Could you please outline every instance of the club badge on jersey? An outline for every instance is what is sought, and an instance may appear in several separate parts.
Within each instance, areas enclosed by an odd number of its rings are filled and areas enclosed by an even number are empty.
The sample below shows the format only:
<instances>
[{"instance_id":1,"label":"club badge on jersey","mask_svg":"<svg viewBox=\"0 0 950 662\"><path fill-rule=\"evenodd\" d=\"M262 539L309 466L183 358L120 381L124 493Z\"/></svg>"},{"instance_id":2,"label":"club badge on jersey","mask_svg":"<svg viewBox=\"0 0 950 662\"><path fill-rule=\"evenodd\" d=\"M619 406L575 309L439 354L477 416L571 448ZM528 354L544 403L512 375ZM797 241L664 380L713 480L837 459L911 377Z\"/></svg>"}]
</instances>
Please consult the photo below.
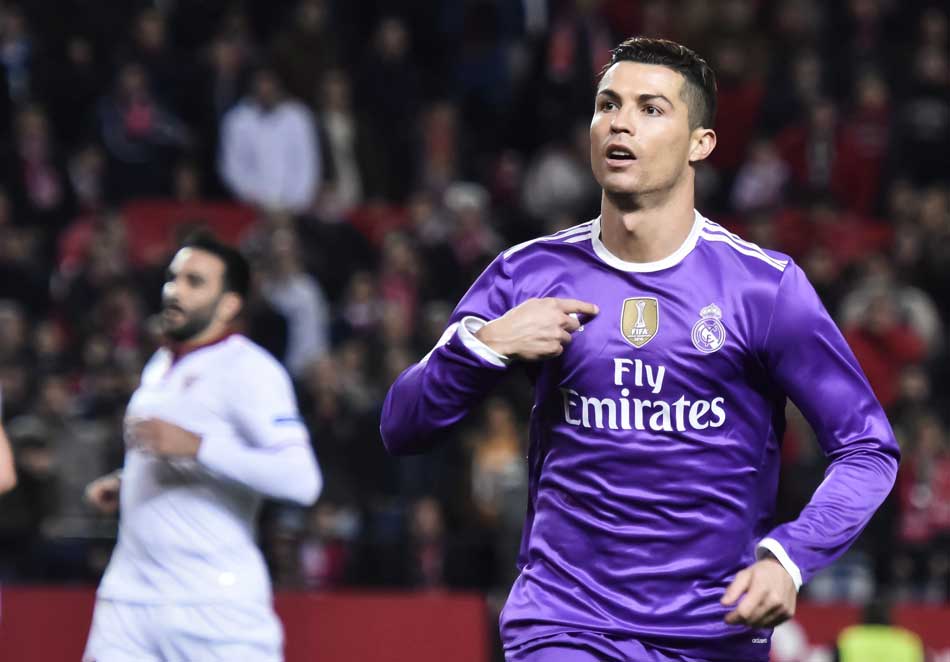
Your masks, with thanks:
<instances>
[{"instance_id":1,"label":"club badge on jersey","mask_svg":"<svg viewBox=\"0 0 950 662\"><path fill-rule=\"evenodd\" d=\"M721 321L722 313L719 307L713 303L701 309L700 314L701 319L694 324L691 335L694 346L702 353L709 354L716 352L724 345L726 338L726 331Z\"/></svg>"}]
</instances>

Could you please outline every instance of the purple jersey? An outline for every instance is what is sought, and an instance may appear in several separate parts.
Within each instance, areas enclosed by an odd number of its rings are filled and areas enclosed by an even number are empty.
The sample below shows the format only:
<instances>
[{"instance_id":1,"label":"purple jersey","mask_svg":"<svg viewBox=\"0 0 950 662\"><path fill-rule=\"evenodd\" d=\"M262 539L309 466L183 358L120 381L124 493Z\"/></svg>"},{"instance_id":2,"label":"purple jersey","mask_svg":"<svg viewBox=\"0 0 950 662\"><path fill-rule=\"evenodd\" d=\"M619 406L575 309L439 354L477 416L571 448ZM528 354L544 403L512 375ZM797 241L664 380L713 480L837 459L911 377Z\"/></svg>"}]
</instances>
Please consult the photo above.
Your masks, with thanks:
<instances>
[{"instance_id":1,"label":"purple jersey","mask_svg":"<svg viewBox=\"0 0 950 662\"><path fill-rule=\"evenodd\" d=\"M543 636L582 631L640 640L686 655L719 660L767 660L771 631L725 624L720 598L735 575L768 549L800 585L848 549L892 487L900 454L893 433L855 358L800 268L784 256L748 243L697 213L688 239L673 255L655 263L628 263L610 254L600 240L599 219L508 249L491 264L463 298L437 348L397 378L385 401L380 432L392 453L417 453L435 442L441 430L459 421L506 372L508 360L475 339L476 330L530 297L576 298L599 305L600 314L584 322L560 357L532 365L536 391L530 426L530 493L519 562L520 568L500 621L507 650ZM831 463L825 479L797 520L772 528L787 396L803 411Z\"/></svg>"}]
</instances>

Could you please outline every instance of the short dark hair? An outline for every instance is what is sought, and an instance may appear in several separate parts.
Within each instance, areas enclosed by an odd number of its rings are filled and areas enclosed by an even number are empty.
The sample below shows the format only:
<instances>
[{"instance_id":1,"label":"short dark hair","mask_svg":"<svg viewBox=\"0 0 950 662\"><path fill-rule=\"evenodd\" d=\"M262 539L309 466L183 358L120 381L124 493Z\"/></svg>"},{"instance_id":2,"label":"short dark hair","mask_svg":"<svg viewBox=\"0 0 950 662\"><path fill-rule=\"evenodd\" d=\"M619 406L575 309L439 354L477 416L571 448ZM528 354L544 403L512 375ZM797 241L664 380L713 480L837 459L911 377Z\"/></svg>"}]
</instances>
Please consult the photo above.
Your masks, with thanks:
<instances>
[{"instance_id":1,"label":"short dark hair","mask_svg":"<svg viewBox=\"0 0 950 662\"><path fill-rule=\"evenodd\" d=\"M188 235L181 244L179 249L190 248L205 251L221 259L224 264L223 282L222 286L224 292L234 292L246 300L250 289L250 280L251 276L249 262L240 251L216 238L213 234L205 230L199 230Z\"/></svg>"},{"instance_id":2,"label":"short dark hair","mask_svg":"<svg viewBox=\"0 0 950 662\"><path fill-rule=\"evenodd\" d=\"M683 100L687 103L690 129L714 127L717 102L717 88L715 74L707 62L694 51L676 42L669 40L637 36L627 39L611 51L611 59L601 72L601 78L613 64L626 61L664 66L674 70L684 76Z\"/></svg>"}]
</instances>

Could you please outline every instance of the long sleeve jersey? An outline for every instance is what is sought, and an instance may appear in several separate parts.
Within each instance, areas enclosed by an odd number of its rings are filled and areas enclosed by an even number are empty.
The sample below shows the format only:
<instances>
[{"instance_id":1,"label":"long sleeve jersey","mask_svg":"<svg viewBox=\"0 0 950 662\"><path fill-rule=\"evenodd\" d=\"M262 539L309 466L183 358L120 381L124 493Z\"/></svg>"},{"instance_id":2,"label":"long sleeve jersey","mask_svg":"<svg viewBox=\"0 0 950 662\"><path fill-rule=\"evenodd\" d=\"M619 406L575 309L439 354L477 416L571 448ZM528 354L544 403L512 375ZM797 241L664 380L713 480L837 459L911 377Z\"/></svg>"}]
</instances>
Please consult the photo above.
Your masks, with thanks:
<instances>
[{"instance_id":1,"label":"long sleeve jersey","mask_svg":"<svg viewBox=\"0 0 950 662\"><path fill-rule=\"evenodd\" d=\"M771 631L726 624L720 598L737 573L768 551L782 563L798 587L848 549L892 487L900 454L890 426L853 355L800 268L787 257L743 240L697 213L688 238L673 255L653 263L628 263L611 254L600 240L600 219L510 248L495 259L459 303L439 344L423 360L407 369L391 387L382 412L381 434L391 453L418 453L438 441L442 430L460 420L509 369L509 361L474 337L479 328L531 297L575 298L598 304L600 313L584 322L559 357L530 365L535 381L529 452L530 491L519 561L520 570L500 619L506 649L558 632L589 631L638 639L681 654L730 662L768 660ZM797 520L776 526L773 520L787 397L805 413L830 464L825 479Z\"/></svg>"},{"instance_id":2,"label":"long sleeve jersey","mask_svg":"<svg viewBox=\"0 0 950 662\"><path fill-rule=\"evenodd\" d=\"M298 412L291 381L283 367L264 350L241 335L232 335L177 358L168 348L159 349L144 368L141 382L126 410L126 428L137 419L159 418L202 436L196 459L162 459L128 444L121 482L119 539L97 594L103 598L142 603L197 603L270 600L271 588L266 566L256 543L255 522L263 495L308 505L316 499L323 482L306 429Z\"/></svg>"}]
</instances>

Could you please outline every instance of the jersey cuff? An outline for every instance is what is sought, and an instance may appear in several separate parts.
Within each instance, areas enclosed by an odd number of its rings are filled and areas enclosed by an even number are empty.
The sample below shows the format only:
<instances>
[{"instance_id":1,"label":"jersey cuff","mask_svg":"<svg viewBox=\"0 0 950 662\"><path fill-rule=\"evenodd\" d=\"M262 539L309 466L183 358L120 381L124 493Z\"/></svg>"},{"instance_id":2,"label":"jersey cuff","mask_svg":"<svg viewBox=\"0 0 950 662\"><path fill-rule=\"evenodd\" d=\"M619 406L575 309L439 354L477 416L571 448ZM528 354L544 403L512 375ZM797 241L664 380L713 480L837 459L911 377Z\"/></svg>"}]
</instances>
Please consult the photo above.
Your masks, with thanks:
<instances>
[{"instance_id":1,"label":"jersey cuff","mask_svg":"<svg viewBox=\"0 0 950 662\"><path fill-rule=\"evenodd\" d=\"M800 590L803 582L801 572L799 568L791 559L784 548L779 541L773 538L766 538L759 542L756 548L756 558L760 560L764 558L769 554L775 557L782 566L789 574L793 580L796 590Z\"/></svg>"},{"instance_id":2,"label":"jersey cuff","mask_svg":"<svg viewBox=\"0 0 950 662\"><path fill-rule=\"evenodd\" d=\"M507 367L511 362L510 358L497 352L481 341L474 335L489 322L474 316L465 316L458 325L457 333L460 340L469 350L491 364L500 367Z\"/></svg>"}]
</instances>

